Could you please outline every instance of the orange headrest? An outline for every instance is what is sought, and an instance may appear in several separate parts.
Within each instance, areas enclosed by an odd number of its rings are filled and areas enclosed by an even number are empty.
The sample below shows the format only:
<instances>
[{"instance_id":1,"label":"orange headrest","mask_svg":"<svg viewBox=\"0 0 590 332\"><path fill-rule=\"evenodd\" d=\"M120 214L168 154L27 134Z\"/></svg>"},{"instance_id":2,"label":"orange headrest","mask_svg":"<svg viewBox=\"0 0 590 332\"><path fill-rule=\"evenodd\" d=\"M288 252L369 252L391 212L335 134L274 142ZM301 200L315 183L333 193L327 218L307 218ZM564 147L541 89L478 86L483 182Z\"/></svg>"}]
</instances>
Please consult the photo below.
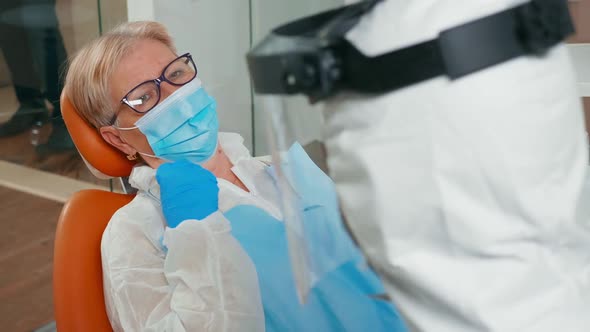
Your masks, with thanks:
<instances>
[{"instance_id":1,"label":"orange headrest","mask_svg":"<svg viewBox=\"0 0 590 332\"><path fill-rule=\"evenodd\" d=\"M124 154L106 142L97 130L88 123L80 116L71 103L65 93L61 94L61 110L64 121L75 145L82 157L91 167L108 176L113 177L124 177L129 176L135 163L134 161L129 161Z\"/></svg>"}]
</instances>

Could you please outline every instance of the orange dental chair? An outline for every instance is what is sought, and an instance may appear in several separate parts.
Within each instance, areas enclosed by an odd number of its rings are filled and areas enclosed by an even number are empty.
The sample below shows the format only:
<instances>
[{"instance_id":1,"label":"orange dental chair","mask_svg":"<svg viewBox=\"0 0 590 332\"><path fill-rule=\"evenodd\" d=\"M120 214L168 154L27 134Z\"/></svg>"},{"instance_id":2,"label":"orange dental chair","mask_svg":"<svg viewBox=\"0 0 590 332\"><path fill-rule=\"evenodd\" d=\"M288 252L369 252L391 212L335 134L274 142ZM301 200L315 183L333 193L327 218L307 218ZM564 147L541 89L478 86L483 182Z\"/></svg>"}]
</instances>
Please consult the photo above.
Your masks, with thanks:
<instances>
[{"instance_id":1,"label":"orange dental chair","mask_svg":"<svg viewBox=\"0 0 590 332\"><path fill-rule=\"evenodd\" d=\"M55 238L54 255L53 286L54 307L57 330L61 332L78 331L112 331L106 312L103 290L101 256L100 246L102 234L114 212L132 200L133 195L116 193L99 190L84 190L74 194L64 206L58 221ZM79 152L93 173L101 177L128 177L134 164L121 153L103 140L98 131L80 117L66 95L62 93L61 100L62 114L68 130Z\"/></svg>"}]
</instances>

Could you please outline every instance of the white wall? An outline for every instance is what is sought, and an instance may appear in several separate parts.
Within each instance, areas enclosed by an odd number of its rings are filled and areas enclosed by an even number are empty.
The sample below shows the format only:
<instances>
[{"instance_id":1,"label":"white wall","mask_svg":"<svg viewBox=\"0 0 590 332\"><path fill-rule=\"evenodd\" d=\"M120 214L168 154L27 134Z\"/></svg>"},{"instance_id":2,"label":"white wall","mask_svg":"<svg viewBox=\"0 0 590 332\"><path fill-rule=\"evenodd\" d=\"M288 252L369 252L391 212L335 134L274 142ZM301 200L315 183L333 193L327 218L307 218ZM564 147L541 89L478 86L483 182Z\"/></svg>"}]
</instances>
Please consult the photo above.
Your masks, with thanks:
<instances>
[{"instance_id":1,"label":"white wall","mask_svg":"<svg viewBox=\"0 0 590 332\"><path fill-rule=\"evenodd\" d=\"M151 20L155 20L154 9L154 0L127 0L127 15L128 21Z\"/></svg>"},{"instance_id":2,"label":"white wall","mask_svg":"<svg viewBox=\"0 0 590 332\"><path fill-rule=\"evenodd\" d=\"M581 96L586 97L590 97L590 44L569 44L568 46L576 74L577 74L579 91Z\"/></svg>"}]
</instances>

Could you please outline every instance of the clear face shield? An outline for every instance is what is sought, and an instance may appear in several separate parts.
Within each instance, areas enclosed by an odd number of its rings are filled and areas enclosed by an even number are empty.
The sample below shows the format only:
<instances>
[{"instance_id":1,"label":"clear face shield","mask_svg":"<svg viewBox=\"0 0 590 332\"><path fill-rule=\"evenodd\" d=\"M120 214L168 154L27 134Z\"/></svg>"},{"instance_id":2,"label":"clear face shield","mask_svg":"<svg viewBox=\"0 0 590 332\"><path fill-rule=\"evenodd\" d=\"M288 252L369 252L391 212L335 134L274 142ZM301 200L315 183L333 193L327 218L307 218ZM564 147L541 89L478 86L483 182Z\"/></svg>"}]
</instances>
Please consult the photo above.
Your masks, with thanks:
<instances>
[{"instance_id":1,"label":"clear face shield","mask_svg":"<svg viewBox=\"0 0 590 332\"><path fill-rule=\"evenodd\" d=\"M333 94L341 87L341 68L333 49L343 42L342 35L380 0L368 0L357 4L328 11L302 19L278 28L251 51L247 59L256 94L256 104L263 109L267 125L267 135L273 160L272 168L281 204L293 276L300 301L305 303L311 289L326 275L347 261L358 259L360 255L343 225L334 184L327 174L324 149L320 141L323 123L321 110L322 106L316 102Z\"/></svg>"},{"instance_id":2,"label":"clear face shield","mask_svg":"<svg viewBox=\"0 0 590 332\"><path fill-rule=\"evenodd\" d=\"M272 168L281 205L293 275L300 301L304 304L311 288L325 275L350 259L354 252L343 227L334 184L325 173L325 157L322 144L318 141L321 122L321 112L318 105L313 106L307 105L306 99L301 97L286 98L276 95L262 95L257 98L259 104L264 110L267 123L267 134L272 152Z\"/></svg>"},{"instance_id":3,"label":"clear face shield","mask_svg":"<svg viewBox=\"0 0 590 332\"><path fill-rule=\"evenodd\" d=\"M330 47L341 44L343 34L358 21L361 16L381 0L367 0L359 4L331 10L293 22L277 29L248 54L248 64L256 93L255 104L262 109L266 122L266 131L273 162L271 167L280 201L293 277L300 302L305 303L312 288L326 275L347 261L359 257L358 252L343 225L334 184L327 174L324 149L321 143L322 114L320 105L314 102L332 95L339 87L339 65Z\"/></svg>"}]
</instances>

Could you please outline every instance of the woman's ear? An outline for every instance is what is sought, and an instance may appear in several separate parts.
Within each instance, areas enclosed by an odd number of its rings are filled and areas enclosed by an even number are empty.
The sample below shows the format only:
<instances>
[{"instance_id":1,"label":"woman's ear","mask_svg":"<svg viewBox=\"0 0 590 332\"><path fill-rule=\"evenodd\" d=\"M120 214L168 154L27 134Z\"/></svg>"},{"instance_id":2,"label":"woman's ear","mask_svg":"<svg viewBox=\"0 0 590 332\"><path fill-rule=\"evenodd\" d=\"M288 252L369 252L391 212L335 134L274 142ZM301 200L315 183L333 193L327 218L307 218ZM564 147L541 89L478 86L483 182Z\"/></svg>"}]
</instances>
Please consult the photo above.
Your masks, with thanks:
<instances>
[{"instance_id":1,"label":"woman's ear","mask_svg":"<svg viewBox=\"0 0 590 332\"><path fill-rule=\"evenodd\" d=\"M123 140L120 135L120 132L112 126L104 126L99 129L101 135L106 142L113 146L127 155L135 155L137 152L137 150Z\"/></svg>"}]
</instances>

